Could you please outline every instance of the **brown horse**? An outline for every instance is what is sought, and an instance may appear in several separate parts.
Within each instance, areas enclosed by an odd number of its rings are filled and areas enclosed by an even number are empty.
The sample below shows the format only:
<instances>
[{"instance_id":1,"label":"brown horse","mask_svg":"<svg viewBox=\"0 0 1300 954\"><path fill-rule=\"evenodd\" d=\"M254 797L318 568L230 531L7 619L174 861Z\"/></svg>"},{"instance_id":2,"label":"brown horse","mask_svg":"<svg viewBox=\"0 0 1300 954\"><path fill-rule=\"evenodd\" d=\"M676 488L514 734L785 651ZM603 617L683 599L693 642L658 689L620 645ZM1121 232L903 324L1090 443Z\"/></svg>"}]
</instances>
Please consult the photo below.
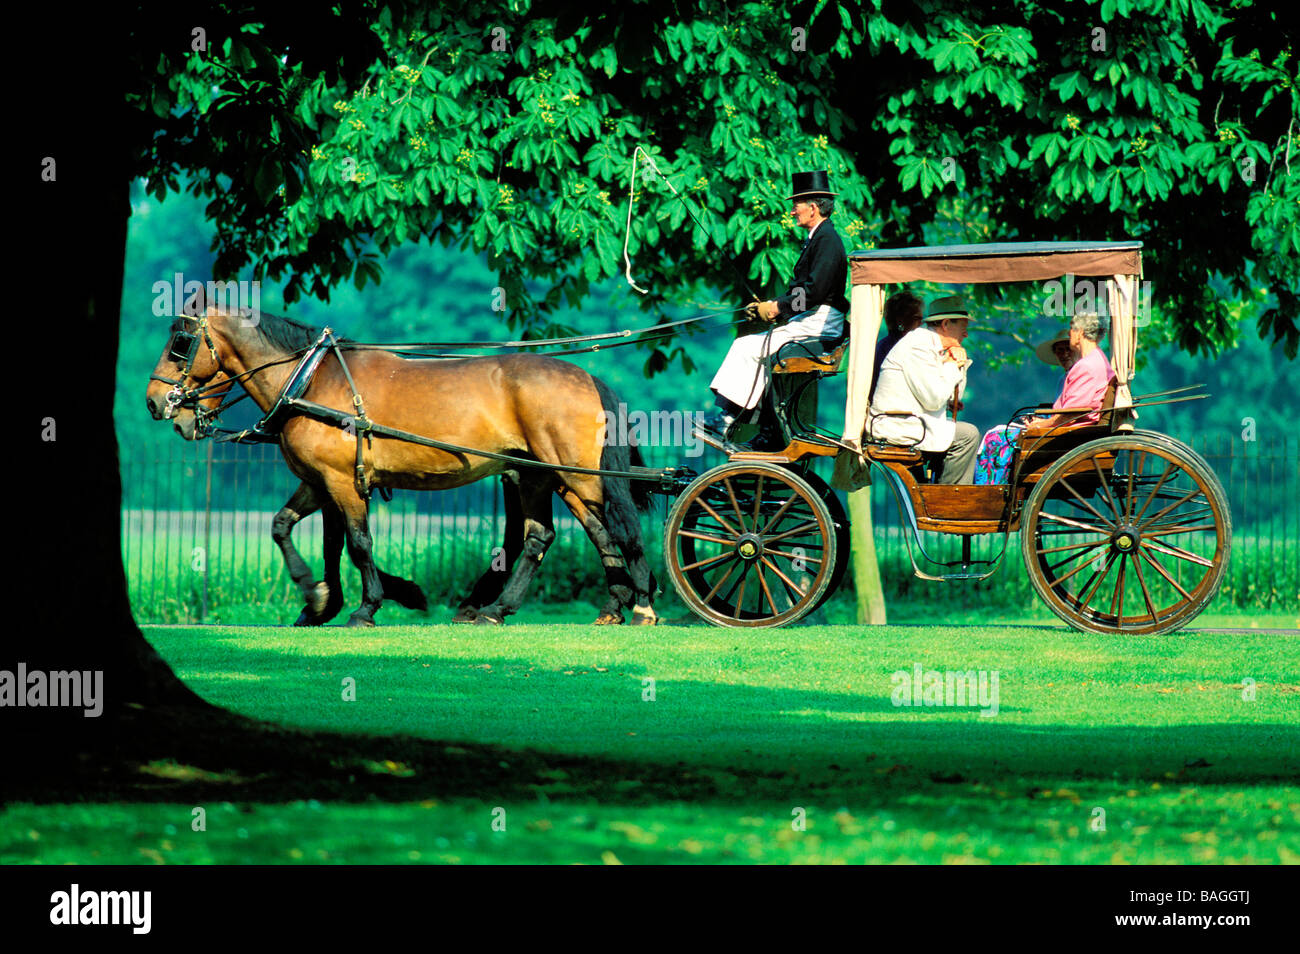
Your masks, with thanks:
<instances>
[{"instance_id":1,"label":"brown horse","mask_svg":"<svg viewBox=\"0 0 1300 954\"><path fill-rule=\"evenodd\" d=\"M529 354L459 359L404 359L383 351L350 351L346 360L369 421L463 447L565 466L624 471L641 460L635 447L605 444L605 416L617 412L617 399L606 385L575 366L558 360ZM554 535L549 495L558 494L585 529L602 558L610 596L596 622L623 622L622 607L631 607L635 623L652 623L655 582L644 555L636 509L649 503L644 485L626 478L539 469L464 453L453 452L373 434L365 439L364 468L369 487L447 489L499 474L505 478L507 506L506 568L493 565L478 581L456 619L498 623L518 609L527 586ZM338 424L295 412L286 417L278 435L283 457L303 483L277 519L277 543L303 515L330 504L340 512L348 551L362 575L363 599L348 624L370 625L385 596L385 582L374 563L368 524L368 504L355 479L356 440ZM181 389L210 385L221 373L238 380L265 413L274 404L300 355L317 340L318 330L264 313L255 324L240 314L209 308L201 318L177 318L158 368L175 367L177 339L190 342ZM353 410L353 391L337 358L332 353L322 361L302 397L325 407ZM311 609L316 594L310 572L289 544L280 548ZM156 379L146 392L149 409L157 420L166 416L169 385Z\"/></svg>"},{"instance_id":2,"label":"brown horse","mask_svg":"<svg viewBox=\"0 0 1300 954\"><path fill-rule=\"evenodd\" d=\"M301 485L272 521L272 536L281 553L290 576L303 592L305 604L294 626L322 625L333 619L343 607L343 589L341 579L341 556L344 544L344 526L341 512L329 500L321 500ZM147 405L151 412L162 402L164 419L170 419L176 432L185 440L192 441L203 437L198 415L214 416L235 383L224 372L218 372L204 388L204 393L193 402L175 406L171 415L167 414L167 391L186 377L186 359L173 355L164 355L155 369L147 392ZM319 504L323 519L325 567L323 581L316 582L306 562L293 544L291 532L295 524L315 511L312 500ZM378 569L384 594L406 608L427 612L427 598L418 584Z\"/></svg>"}]
</instances>

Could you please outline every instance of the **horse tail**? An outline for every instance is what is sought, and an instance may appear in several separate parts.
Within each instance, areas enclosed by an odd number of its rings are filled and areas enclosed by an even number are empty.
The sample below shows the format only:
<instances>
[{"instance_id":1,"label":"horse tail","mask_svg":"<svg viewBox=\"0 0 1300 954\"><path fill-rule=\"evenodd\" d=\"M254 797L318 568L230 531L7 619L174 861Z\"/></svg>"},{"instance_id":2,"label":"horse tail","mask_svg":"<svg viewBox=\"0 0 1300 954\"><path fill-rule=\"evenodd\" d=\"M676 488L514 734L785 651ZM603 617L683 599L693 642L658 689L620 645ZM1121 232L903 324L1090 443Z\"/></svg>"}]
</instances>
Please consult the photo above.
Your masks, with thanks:
<instances>
[{"instance_id":1,"label":"horse tail","mask_svg":"<svg viewBox=\"0 0 1300 954\"><path fill-rule=\"evenodd\" d=\"M652 493L648 481L630 479L623 477L603 477L603 483L606 489L607 507L617 500L621 504L630 501L632 506L631 519L636 520L636 511L647 511L652 501ZM603 470L627 471L632 466L643 467L645 464L641 452L629 434L627 444L614 440L607 440L603 448L599 467ZM592 376L608 422L618 419L620 402L610 387L600 379ZM606 433L613 434L617 432L607 426Z\"/></svg>"},{"instance_id":2,"label":"horse tail","mask_svg":"<svg viewBox=\"0 0 1300 954\"><path fill-rule=\"evenodd\" d=\"M604 512L606 528L615 544L622 553L633 585L634 601L628 605L648 607L643 614L653 620L653 610L648 609L658 589L656 578L649 567L644 548L638 511L649 511L652 498L650 482L606 475L602 480L604 491ZM644 467L643 455L629 436L628 442L606 439L599 464L602 470L627 471L631 466ZM620 409L618 398L605 382L592 376L607 422L617 420ZM607 423L606 436L616 432Z\"/></svg>"},{"instance_id":3,"label":"horse tail","mask_svg":"<svg viewBox=\"0 0 1300 954\"><path fill-rule=\"evenodd\" d=\"M644 512L649 510L654 500L650 481L644 480L630 481L630 493L637 509ZM633 444L630 448L630 464L635 467L645 467L645 461L638 446Z\"/></svg>"}]
</instances>

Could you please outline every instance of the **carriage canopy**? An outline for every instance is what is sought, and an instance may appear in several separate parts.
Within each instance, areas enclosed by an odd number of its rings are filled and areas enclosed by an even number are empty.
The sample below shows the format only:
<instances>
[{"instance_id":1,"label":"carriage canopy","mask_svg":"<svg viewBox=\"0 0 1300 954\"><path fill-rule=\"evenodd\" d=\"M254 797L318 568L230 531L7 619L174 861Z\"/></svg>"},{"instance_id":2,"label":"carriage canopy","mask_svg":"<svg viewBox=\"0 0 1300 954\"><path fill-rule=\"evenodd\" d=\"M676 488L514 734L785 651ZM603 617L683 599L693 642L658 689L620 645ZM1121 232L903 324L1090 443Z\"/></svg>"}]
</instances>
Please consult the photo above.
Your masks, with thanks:
<instances>
[{"instance_id":1,"label":"carriage canopy","mask_svg":"<svg viewBox=\"0 0 1300 954\"><path fill-rule=\"evenodd\" d=\"M866 422L876 341L882 319L886 285L918 281L954 284L1001 283L1060 279L1067 275L1106 279L1111 326L1111 362L1118 380L1115 398L1116 410L1132 406L1130 387L1136 349L1135 321L1138 283L1142 272L1140 241L1117 242L1040 242L975 244L855 251L849 255L852 290L850 347L844 441L859 447ZM1133 428L1125 414L1120 429Z\"/></svg>"}]
</instances>

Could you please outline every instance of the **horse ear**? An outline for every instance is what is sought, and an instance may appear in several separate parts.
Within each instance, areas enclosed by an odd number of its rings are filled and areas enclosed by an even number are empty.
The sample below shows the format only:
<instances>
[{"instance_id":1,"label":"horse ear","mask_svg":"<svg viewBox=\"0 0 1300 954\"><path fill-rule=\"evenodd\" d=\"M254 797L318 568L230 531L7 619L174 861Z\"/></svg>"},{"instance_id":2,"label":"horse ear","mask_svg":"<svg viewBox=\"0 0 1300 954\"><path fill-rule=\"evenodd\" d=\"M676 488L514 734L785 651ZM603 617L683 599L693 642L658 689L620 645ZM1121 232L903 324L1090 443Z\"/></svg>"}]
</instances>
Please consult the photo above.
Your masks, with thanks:
<instances>
[{"instance_id":1,"label":"horse ear","mask_svg":"<svg viewBox=\"0 0 1300 954\"><path fill-rule=\"evenodd\" d=\"M201 286L191 298L187 300L182 309L184 315L191 318L197 318L202 316L206 311L206 306L205 289Z\"/></svg>"}]
</instances>

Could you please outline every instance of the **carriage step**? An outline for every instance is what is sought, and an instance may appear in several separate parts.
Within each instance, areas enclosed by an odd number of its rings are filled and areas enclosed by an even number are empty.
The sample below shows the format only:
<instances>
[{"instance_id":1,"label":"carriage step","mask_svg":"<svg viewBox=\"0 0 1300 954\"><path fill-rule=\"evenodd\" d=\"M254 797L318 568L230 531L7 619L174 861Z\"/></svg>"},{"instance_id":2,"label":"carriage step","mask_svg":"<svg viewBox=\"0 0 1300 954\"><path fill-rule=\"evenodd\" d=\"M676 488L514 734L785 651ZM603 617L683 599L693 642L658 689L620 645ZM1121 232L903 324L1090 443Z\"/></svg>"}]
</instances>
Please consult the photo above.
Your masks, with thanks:
<instances>
[{"instance_id":1,"label":"carriage step","mask_svg":"<svg viewBox=\"0 0 1300 954\"><path fill-rule=\"evenodd\" d=\"M973 580L978 581L987 579L997 571L997 565L990 563L993 569L983 573L960 573L936 575L927 573L914 565L913 572L916 577L929 581L938 582Z\"/></svg>"}]
</instances>

